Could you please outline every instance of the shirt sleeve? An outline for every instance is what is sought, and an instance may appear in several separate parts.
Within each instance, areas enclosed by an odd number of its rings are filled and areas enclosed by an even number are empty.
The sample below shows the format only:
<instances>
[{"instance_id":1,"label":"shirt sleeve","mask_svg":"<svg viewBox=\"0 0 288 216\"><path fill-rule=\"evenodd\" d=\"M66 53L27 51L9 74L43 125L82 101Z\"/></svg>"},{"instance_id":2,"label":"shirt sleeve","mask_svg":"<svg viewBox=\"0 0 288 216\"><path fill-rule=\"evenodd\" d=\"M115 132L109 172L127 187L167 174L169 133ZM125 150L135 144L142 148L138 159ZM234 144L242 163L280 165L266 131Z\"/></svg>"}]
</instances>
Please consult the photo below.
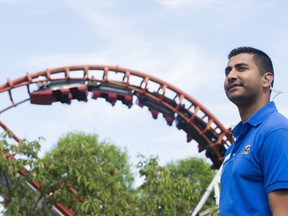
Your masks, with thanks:
<instances>
[{"instance_id":1,"label":"shirt sleeve","mask_svg":"<svg viewBox=\"0 0 288 216\"><path fill-rule=\"evenodd\" d=\"M261 159L263 167L264 179L264 184L267 194L275 190L280 189L288 189L288 129L278 129L270 133L265 139L261 153Z\"/></svg>"}]
</instances>

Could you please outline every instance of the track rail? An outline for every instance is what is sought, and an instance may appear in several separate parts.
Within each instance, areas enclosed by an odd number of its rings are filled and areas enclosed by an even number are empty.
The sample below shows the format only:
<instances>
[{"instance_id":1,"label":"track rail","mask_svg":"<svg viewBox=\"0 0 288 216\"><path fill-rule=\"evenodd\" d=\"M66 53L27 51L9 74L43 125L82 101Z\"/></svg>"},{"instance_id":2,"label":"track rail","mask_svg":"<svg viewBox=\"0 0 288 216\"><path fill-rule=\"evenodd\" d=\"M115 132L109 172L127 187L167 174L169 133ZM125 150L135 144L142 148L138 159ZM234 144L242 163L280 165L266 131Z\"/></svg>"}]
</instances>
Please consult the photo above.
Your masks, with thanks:
<instances>
[{"instance_id":1,"label":"track rail","mask_svg":"<svg viewBox=\"0 0 288 216\"><path fill-rule=\"evenodd\" d=\"M87 102L90 92L92 99L104 98L113 105L119 100L130 108L133 104L132 98L137 98L137 102L140 107L147 106L151 113L153 118L157 119L159 114L161 113L170 127L174 122L177 129L186 131L188 143L193 139L198 143L199 152L204 151L207 157L210 158L213 164L211 168L218 169L221 165L224 154L227 148L233 141L231 130L224 127L217 118L195 99L176 87L168 83L157 78L141 72L116 66L96 65L80 65L49 69L32 74L28 74L15 80L8 80L5 84L0 86L0 96L5 93L9 98L9 104L0 111L0 115L12 108L25 102L29 101L33 104L52 105L54 102L58 102L70 104L73 99ZM18 101L14 100L14 90L26 88L26 96ZM0 122L0 126L5 130L9 130L4 123ZM18 143L20 139L15 135L15 139Z\"/></svg>"}]
</instances>

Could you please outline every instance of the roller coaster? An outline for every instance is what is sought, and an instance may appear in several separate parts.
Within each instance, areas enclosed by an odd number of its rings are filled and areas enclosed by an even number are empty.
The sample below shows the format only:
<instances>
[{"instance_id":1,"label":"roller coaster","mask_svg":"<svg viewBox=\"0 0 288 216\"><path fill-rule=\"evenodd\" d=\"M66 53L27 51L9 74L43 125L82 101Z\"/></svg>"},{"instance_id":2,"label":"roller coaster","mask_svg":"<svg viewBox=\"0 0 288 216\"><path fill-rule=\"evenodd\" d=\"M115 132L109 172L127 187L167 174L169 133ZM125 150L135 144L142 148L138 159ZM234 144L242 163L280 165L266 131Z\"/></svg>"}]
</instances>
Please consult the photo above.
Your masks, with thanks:
<instances>
[{"instance_id":1,"label":"roller coaster","mask_svg":"<svg viewBox=\"0 0 288 216\"><path fill-rule=\"evenodd\" d=\"M187 143L194 139L198 145L199 152L205 151L205 156L212 161L211 169L219 169L223 161L223 157L227 148L233 141L231 130L224 127L217 118L195 99L190 96L176 87L157 78L141 72L116 66L98 65L79 65L50 69L23 76L13 80L9 80L4 84L0 86L0 96L9 97L9 104L0 111L0 115L9 110L26 102L39 105L52 105L56 103L70 104L74 100L86 102L90 99L96 100L102 97L113 106L118 102L121 102L129 108L136 104L140 107L147 107L151 114L153 119L158 119L160 113L169 127L175 125L178 130L183 130L186 134ZM53 207L53 214L69 216L74 215L73 211L67 208L60 203L56 203ZM15 100L14 93L18 88L23 94L23 98ZM29 186L36 190L41 186L35 182L31 182ZM0 125L6 132L10 129L0 120ZM22 139L13 134L15 141L19 143ZM70 188L71 193L75 193L74 189ZM23 175L27 171L23 171Z\"/></svg>"}]
</instances>

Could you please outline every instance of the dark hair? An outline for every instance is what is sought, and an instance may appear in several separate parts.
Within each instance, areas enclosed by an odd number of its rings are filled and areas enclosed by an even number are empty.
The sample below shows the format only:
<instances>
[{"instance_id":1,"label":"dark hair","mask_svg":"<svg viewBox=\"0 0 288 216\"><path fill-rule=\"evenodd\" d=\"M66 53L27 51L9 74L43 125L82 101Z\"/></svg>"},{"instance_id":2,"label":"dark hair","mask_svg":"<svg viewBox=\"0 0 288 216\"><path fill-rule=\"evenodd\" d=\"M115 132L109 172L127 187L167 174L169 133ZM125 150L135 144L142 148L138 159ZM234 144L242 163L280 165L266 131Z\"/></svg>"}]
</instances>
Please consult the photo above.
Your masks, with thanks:
<instances>
[{"instance_id":1,"label":"dark hair","mask_svg":"<svg viewBox=\"0 0 288 216\"><path fill-rule=\"evenodd\" d=\"M249 53L254 55L253 59L258 68L260 73L263 74L266 72L270 72L274 75L273 65L271 60L269 56L264 52L255 48L251 47L240 47L233 49L228 55L228 59L230 59L232 57L242 53Z\"/></svg>"}]
</instances>

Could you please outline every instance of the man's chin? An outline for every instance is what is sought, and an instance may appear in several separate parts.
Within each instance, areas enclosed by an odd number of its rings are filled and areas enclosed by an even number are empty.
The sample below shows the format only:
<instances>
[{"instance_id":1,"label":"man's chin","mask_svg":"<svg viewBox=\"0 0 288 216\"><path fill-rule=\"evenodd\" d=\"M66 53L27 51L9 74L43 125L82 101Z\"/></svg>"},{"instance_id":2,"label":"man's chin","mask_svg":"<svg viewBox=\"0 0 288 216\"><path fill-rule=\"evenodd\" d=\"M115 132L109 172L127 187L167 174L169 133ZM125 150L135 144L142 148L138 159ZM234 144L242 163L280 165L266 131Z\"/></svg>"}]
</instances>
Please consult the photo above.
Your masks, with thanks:
<instances>
[{"instance_id":1,"label":"man's chin","mask_svg":"<svg viewBox=\"0 0 288 216\"><path fill-rule=\"evenodd\" d=\"M232 93L228 95L227 96L230 101L235 104L239 103L239 102L243 101L243 99L242 95L238 94L235 92L233 93Z\"/></svg>"},{"instance_id":2,"label":"man's chin","mask_svg":"<svg viewBox=\"0 0 288 216\"><path fill-rule=\"evenodd\" d=\"M233 97L228 97L229 100L237 106L239 107L240 106L246 105L247 103L247 98L241 97L243 96L238 96L234 95Z\"/></svg>"}]
</instances>

